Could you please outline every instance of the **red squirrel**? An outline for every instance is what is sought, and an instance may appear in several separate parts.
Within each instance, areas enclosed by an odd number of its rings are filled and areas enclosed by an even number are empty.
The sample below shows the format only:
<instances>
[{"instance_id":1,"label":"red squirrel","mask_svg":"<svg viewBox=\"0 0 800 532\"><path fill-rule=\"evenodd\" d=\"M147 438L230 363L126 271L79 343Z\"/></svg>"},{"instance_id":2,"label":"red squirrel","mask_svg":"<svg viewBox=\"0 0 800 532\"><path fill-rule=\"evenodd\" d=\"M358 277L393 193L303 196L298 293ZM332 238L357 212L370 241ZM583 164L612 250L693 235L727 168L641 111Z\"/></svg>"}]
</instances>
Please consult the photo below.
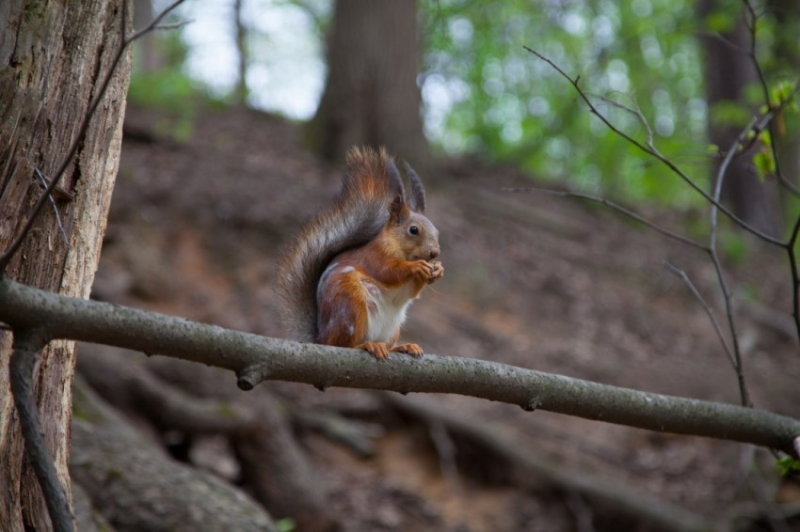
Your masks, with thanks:
<instances>
[{"instance_id":1,"label":"red squirrel","mask_svg":"<svg viewBox=\"0 0 800 532\"><path fill-rule=\"evenodd\" d=\"M424 214L426 200L422 181L408 164L404 164L410 187L408 192L392 158L382 149L378 152L368 148L354 148L348 153L342 190L330 208L321 212L304 227L285 253L278 272L278 289L281 297L284 322L292 336L297 340L366 350L379 360L387 357L390 351L420 356L423 352L419 345L412 343L396 344L410 303L418 297L425 286L442 278L444 269L438 258L440 251L437 229Z\"/></svg>"}]
</instances>

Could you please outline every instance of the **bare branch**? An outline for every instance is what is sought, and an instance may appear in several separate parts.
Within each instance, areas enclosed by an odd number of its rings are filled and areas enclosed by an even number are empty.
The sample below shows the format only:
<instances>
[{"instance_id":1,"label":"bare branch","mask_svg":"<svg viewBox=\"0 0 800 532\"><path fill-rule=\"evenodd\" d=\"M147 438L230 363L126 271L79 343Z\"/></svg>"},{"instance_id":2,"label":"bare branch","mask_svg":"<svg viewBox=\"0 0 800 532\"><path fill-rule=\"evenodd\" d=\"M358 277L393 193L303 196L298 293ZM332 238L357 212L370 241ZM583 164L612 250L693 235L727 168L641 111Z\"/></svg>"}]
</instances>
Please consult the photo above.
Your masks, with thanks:
<instances>
[{"instance_id":1,"label":"bare branch","mask_svg":"<svg viewBox=\"0 0 800 532\"><path fill-rule=\"evenodd\" d=\"M177 0L160 13L149 25L126 38L127 10L127 3L123 3L121 18L120 44L108 70L82 121L77 135L74 139L65 157L61 162L44 192L34 207L20 233L0 257L0 274L4 273L11 260L20 247L40 212L77 153L88 130L89 125L96 110L103 98L121 60L128 46L134 41L153 30L158 23L184 0Z\"/></svg>"},{"instance_id":2,"label":"bare branch","mask_svg":"<svg viewBox=\"0 0 800 532\"><path fill-rule=\"evenodd\" d=\"M732 351L734 367L737 376L741 401L744 406L750 406L750 400L743 369L741 355L735 318L732 306L731 296L727 281L717 251L718 221L718 212L717 203L712 203L710 211L710 221L709 252L717 277L722 294L730 333L732 341ZM718 170L713 195L715 202L719 202L728 167L738 149L744 142L747 136L759 121L755 116L750 122L740 133L729 148Z\"/></svg>"},{"instance_id":3,"label":"bare branch","mask_svg":"<svg viewBox=\"0 0 800 532\"><path fill-rule=\"evenodd\" d=\"M521 188L504 188L503 190L511 192L531 192L563 197L569 197L586 200L602 204L652 229L665 236L700 250L708 252L708 247L694 240L669 230L618 204L603 197L588 194L569 191L563 191L533 187L525 187Z\"/></svg>"},{"instance_id":4,"label":"bare branch","mask_svg":"<svg viewBox=\"0 0 800 532\"><path fill-rule=\"evenodd\" d=\"M800 434L800 421L765 411L727 404L654 394L469 358L426 355L418 359L393 353L386 361L379 362L363 351L311 344L258 336L155 313L94 301L71 298L26 286L6 278L0 278L0 319L17 328L45 327L52 337L98 343L185 359L237 372L240 389L249 389L267 379L308 383L323 388L335 386L408 392L460 394L517 405L527 410L541 409L585 418L658 431L719 438L770 447L794 454L793 440Z\"/></svg>"},{"instance_id":5,"label":"bare branch","mask_svg":"<svg viewBox=\"0 0 800 532\"><path fill-rule=\"evenodd\" d=\"M647 145L651 150L656 151L654 143L654 134L650 126L648 121L633 97L627 94L625 94L632 102L635 107L635 109L624 104L599 94L587 93L587 95L597 98L609 105L628 112L634 115L644 127L647 133Z\"/></svg>"},{"instance_id":6,"label":"bare branch","mask_svg":"<svg viewBox=\"0 0 800 532\"><path fill-rule=\"evenodd\" d=\"M74 530L73 521L66 495L44 440L43 433L33 392L33 376L37 355L49 340L45 331L41 329L17 328L14 332L14 348L9 365L10 385L25 445L26 452L43 492L44 498L53 527L58 532L70 532Z\"/></svg>"},{"instance_id":7,"label":"bare branch","mask_svg":"<svg viewBox=\"0 0 800 532\"><path fill-rule=\"evenodd\" d=\"M729 359L734 370L738 370L736 361L718 322L712 310L702 295L693 283L684 270L678 268L667 262L665 264L668 270L677 276L680 277L695 297L704 309L709 318L720 341Z\"/></svg>"},{"instance_id":8,"label":"bare branch","mask_svg":"<svg viewBox=\"0 0 800 532\"><path fill-rule=\"evenodd\" d=\"M57 205L52 195L49 195L48 197L50 201L53 208L54 213L59 231L63 239L65 246L68 248L70 244L61 220ZM46 190L48 184L46 179L39 169L37 167L34 171L34 175L39 179L42 185Z\"/></svg>"},{"instance_id":9,"label":"bare branch","mask_svg":"<svg viewBox=\"0 0 800 532\"><path fill-rule=\"evenodd\" d=\"M797 257L795 251L798 239L800 235L800 214L794 224L794 226L786 248L790 264L790 268L792 292L792 315L796 330L798 339L800 339L800 276L798 269Z\"/></svg>"},{"instance_id":10,"label":"bare branch","mask_svg":"<svg viewBox=\"0 0 800 532\"><path fill-rule=\"evenodd\" d=\"M672 161L664 156L657 150L650 148L614 126L595 106L579 84L580 77L572 78L560 67L547 57L524 45L523 48L551 66L563 77L571 83L581 98L588 106L592 114L596 116L613 132L644 152L652 156L668 167L694 190L709 202L715 205L725 214L739 226L763 240L778 246L785 246L784 242L765 233L753 227L718 202L698 185ZM770 111L766 116L775 117L774 113Z\"/></svg>"}]
</instances>

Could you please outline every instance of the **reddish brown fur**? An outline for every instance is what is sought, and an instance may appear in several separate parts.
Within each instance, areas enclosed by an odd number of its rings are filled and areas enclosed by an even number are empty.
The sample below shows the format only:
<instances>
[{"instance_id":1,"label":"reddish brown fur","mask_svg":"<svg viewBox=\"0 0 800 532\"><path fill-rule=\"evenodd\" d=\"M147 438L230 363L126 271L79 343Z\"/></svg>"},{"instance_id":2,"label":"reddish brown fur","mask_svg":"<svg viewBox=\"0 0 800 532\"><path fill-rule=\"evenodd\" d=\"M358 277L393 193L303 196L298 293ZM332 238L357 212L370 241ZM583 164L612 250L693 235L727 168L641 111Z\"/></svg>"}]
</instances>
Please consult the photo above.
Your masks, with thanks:
<instances>
[{"instance_id":1,"label":"reddish brown fur","mask_svg":"<svg viewBox=\"0 0 800 532\"><path fill-rule=\"evenodd\" d=\"M397 341L408 303L420 294L425 285L441 278L444 270L440 262L434 260L439 254L438 233L432 223L421 213L425 204L424 191L418 176L410 176L412 186L408 203L399 171L384 150L354 149L347 156L348 168L342 191L332 206L320 214L306 226L282 262L278 287L284 302L283 309L285 323L297 339L333 345L364 348L378 358L384 358ZM418 356L423 351L416 344L401 344L392 349ZM421 212L411 211L410 205Z\"/></svg>"},{"instance_id":2,"label":"reddish brown fur","mask_svg":"<svg viewBox=\"0 0 800 532\"><path fill-rule=\"evenodd\" d=\"M394 347L400 332L399 327L387 342L366 342L368 323L368 306L369 300L364 283L371 283L384 290L393 290L410 283L412 287L409 299L416 299L426 285L442 276L443 269L438 261L428 262L438 256L439 250L435 229L424 216L411 212L404 202L392 204L390 219L376 238L359 248L341 253L330 262L341 266L323 277L318 295L319 320L318 325L320 343L365 349L378 358L385 358L389 350L421 355L423 350L416 344L404 344ZM420 228L420 236L410 236L407 229L413 224ZM353 269L347 272L342 271L347 265Z\"/></svg>"}]
</instances>

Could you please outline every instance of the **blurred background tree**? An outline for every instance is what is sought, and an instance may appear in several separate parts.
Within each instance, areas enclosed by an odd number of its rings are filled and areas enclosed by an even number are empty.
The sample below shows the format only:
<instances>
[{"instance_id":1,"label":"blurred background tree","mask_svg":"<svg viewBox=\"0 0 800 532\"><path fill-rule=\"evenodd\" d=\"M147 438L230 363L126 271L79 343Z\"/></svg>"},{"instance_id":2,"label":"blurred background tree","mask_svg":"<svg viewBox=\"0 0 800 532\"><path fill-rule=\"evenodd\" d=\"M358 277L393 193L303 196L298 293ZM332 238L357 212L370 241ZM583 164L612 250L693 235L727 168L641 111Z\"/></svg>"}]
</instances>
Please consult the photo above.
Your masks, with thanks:
<instances>
[{"instance_id":1,"label":"blurred background tree","mask_svg":"<svg viewBox=\"0 0 800 532\"><path fill-rule=\"evenodd\" d=\"M423 133L434 152L450 155L473 155L518 166L536 177L630 201L653 201L688 209L700 200L666 168L647 158L589 114L557 73L523 49L527 45L555 61L592 93L612 122L625 132L645 141L649 126L657 148L708 189L718 157L765 100L760 80L750 58L751 36L746 8L740 0L707 0L699 4L685 0L634 0L622 3L605 0L553 0L532 5L524 0L490 3L467 0L449 0L393 3L391 12L377 3L348 0L219 0L215 2L188 2L182 16L194 21L183 29L179 40L185 54L174 54L194 89L226 100L244 99L251 106L311 122L311 146L331 160L340 159L347 145L363 142L388 145L416 162L426 159L427 148L415 109L421 92ZM798 7L790 0L752 2L759 19L757 55L770 91L782 80L793 81L798 63ZM782 231L779 192L766 165L760 172L749 155L737 159L723 196L740 216L773 234ZM797 176L797 119L788 116L781 122L779 162L790 176ZM618 106L615 102L639 111L647 121ZM237 50L249 50L250 58L240 62Z\"/></svg>"}]
</instances>

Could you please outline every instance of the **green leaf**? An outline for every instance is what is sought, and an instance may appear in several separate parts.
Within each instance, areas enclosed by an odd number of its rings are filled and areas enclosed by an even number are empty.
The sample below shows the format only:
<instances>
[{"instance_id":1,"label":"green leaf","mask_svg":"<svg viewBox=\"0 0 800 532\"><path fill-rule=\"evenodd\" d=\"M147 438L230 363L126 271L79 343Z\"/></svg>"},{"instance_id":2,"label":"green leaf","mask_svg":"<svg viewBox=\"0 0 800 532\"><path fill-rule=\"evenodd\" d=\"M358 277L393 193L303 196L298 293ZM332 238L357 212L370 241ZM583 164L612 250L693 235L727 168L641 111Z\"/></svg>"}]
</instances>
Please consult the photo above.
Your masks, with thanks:
<instances>
[{"instance_id":1,"label":"green leaf","mask_svg":"<svg viewBox=\"0 0 800 532\"><path fill-rule=\"evenodd\" d=\"M771 150L764 149L755 154L753 158L753 162L756 168L759 178L763 181L766 175L775 171L775 162Z\"/></svg>"},{"instance_id":2,"label":"green leaf","mask_svg":"<svg viewBox=\"0 0 800 532\"><path fill-rule=\"evenodd\" d=\"M734 27L736 22L733 14L720 10L718 10L710 14L706 19L706 26L709 31L723 34L731 31Z\"/></svg>"},{"instance_id":3,"label":"green leaf","mask_svg":"<svg viewBox=\"0 0 800 532\"><path fill-rule=\"evenodd\" d=\"M794 458L788 457L783 457L776 460L776 464L778 467L782 476L786 476L790 474L800 471L800 460Z\"/></svg>"},{"instance_id":4,"label":"green leaf","mask_svg":"<svg viewBox=\"0 0 800 532\"><path fill-rule=\"evenodd\" d=\"M297 525L295 520L291 518L284 518L276 521L276 525L277 529L281 532L292 532L296 529Z\"/></svg>"},{"instance_id":5,"label":"green leaf","mask_svg":"<svg viewBox=\"0 0 800 532\"><path fill-rule=\"evenodd\" d=\"M767 147L771 147L771 136L769 131L765 130L764 130L760 133L759 138L759 140L763 146Z\"/></svg>"}]
</instances>

